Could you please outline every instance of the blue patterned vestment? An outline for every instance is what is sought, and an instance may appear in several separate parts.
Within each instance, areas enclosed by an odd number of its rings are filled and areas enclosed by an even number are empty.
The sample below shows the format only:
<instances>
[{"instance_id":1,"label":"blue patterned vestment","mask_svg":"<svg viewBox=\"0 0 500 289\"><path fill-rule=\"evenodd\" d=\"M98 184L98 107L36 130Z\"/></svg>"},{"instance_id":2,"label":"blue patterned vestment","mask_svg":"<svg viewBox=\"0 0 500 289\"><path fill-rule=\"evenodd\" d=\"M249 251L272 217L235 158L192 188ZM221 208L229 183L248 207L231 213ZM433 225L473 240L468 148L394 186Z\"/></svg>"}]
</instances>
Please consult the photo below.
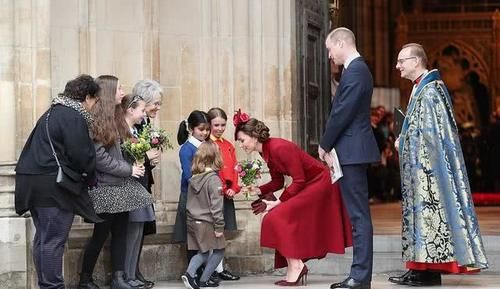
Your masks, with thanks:
<instances>
[{"instance_id":1,"label":"blue patterned vestment","mask_svg":"<svg viewBox=\"0 0 500 289\"><path fill-rule=\"evenodd\" d=\"M400 136L399 147L403 204L402 233L403 261L429 263L443 263L456 261L458 265L483 269L489 267L487 262L469 185L450 96L437 70L432 70L424 75L422 79L413 90Z\"/></svg>"}]
</instances>

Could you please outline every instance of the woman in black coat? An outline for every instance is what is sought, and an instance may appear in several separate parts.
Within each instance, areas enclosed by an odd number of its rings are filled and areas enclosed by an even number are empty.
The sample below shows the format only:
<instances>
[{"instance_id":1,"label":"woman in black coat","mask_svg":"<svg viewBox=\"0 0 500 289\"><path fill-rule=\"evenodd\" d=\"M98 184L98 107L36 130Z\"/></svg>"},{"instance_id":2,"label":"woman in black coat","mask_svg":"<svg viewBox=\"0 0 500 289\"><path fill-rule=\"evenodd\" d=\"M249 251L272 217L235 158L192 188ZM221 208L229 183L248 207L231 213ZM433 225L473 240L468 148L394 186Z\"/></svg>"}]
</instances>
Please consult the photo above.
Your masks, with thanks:
<instances>
[{"instance_id":1,"label":"woman in black coat","mask_svg":"<svg viewBox=\"0 0 500 289\"><path fill-rule=\"evenodd\" d=\"M29 210L32 216L36 231L33 246L33 258L38 277L39 288L63 288L62 264L64 248L75 213L92 222L100 221L94 210L88 194L88 184L93 182L95 177L95 151L93 143L89 136L89 127L92 121L92 116L88 112L98 100L97 94L99 87L90 75L81 75L66 84L64 92L53 99L51 108L41 116L27 141L19 158L16 168L15 209L20 216ZM61 165L81 175L82 191L70 192L56 184L56 176L59 168L49 141L49 136L58 159Z\"/></svg>"},{"instance_id":2,"label":"woman in black coat","mask_svg":"<svg viewBox=\"0 0 500 289\"><path fill-rule=\"evenodd\" d=\"M145 127L151 123L151 119L155 118L161 108L162 103L163 91L159 83L153 80L146 79L140 81L134 86L132 94L140 96L146 103L146 107L145 110L146 116L141 124L136 126L137 131L140 133ZM153 149L148 151L146 156L144 165L145 169L145 174L137 180L152 194L152 187L154 183L153 174L153 170L159 163L161 156L161 151L157 149ZM136 267L136 278L145 284L145 288L151 288L154 286L154 282L145 278L141 272L139 264L141 254L145 235L156 234L156 222L154 221L144 223L143 235L140 246L138 260Z\"/></svg>"}]
</instances>

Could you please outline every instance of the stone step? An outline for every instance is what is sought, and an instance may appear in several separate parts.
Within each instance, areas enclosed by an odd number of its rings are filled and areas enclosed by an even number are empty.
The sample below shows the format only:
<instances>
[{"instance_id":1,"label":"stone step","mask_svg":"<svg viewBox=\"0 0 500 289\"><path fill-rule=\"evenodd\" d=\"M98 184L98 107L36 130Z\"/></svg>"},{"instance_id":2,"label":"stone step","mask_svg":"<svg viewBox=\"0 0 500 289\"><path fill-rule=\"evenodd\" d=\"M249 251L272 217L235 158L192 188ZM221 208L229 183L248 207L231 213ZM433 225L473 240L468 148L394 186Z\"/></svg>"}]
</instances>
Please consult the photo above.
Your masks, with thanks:
<instances>
[{"instance_id":1,"label":"stone step","mask_svg":"<svg viewBox=\"0 0 500 289\"><path fill-rule=\"evenodd\" d=\"M374 237L374 261L373 272L378 273L391 272L404 270L405 266L401 258L401 241L400 236L394 235L378 235ZM352 251L350 248L345 255L338 255L332 254L321 260L311 260L307 262L308 266L317 274L335 275L338 274L346 274L349 270L352 258ZM482 236L490 267L487 272L500 272L500 236L492 235L487 236Z\"/></svg>"}]
</instances>

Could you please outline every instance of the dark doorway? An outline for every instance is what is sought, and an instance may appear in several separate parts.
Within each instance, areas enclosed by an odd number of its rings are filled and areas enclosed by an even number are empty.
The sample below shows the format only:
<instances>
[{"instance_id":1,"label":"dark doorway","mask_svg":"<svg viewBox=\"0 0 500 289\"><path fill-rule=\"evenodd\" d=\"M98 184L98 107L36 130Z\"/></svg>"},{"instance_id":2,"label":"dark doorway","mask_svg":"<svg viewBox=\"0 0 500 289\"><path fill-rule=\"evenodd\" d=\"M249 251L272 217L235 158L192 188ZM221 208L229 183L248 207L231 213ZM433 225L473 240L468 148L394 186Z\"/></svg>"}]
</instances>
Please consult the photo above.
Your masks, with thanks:
<instances>
[{"instance_id":1,"label":"dark doorway","mask_svg":"<svg viewBox=\"0 0 500 289\"><path fill-rule=\"evenodd\" d=\"M329 23L328 8L328 0L296 0L297 54L297 67L298 91L295 111L298 115L298 143L310 154L317 157L317 150L320 138L323 132L326 117L330 108L329 63L325 46L325 38L328 32Z\"/></svg>"}]
</instances>

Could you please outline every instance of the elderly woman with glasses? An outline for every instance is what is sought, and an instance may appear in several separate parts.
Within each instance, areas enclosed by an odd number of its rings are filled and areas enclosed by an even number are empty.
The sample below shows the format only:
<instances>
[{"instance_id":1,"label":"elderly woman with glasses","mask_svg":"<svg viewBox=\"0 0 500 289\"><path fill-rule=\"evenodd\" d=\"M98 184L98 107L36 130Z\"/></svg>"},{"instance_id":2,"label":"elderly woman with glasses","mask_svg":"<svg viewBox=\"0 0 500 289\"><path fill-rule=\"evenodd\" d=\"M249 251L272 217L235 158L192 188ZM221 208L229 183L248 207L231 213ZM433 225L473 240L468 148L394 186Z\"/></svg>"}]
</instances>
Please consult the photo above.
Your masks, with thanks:
<instances>
[{"instance_id":1,"label":"elderly woman with glasses","mask_svg":"<svg viewBox=\"0 0 500 289\"><path fill-rule=\"evenodd\" d=\"M134 126L139 134L143 130L145 126L150 125L152 119L156 118L162 104L163 91L159 83L153 80L146 79L137 82L133 89L132 95L139 96L146 103L145 110L145 116L142 122ZM160 163L161 152L155 148L147 152L144 165L145 171L145 175L139 178L139 182L152 194L152 185L154 184L153 173L153 168ZM156 224L154 220L149 222L145 222L138 255L135 274L136 279L142 282L149 288L154 286L154 282L146 279L140 271L139 264L144 238L145 235L154 234L156 233Z\"/></svg>"}]
</instances>

